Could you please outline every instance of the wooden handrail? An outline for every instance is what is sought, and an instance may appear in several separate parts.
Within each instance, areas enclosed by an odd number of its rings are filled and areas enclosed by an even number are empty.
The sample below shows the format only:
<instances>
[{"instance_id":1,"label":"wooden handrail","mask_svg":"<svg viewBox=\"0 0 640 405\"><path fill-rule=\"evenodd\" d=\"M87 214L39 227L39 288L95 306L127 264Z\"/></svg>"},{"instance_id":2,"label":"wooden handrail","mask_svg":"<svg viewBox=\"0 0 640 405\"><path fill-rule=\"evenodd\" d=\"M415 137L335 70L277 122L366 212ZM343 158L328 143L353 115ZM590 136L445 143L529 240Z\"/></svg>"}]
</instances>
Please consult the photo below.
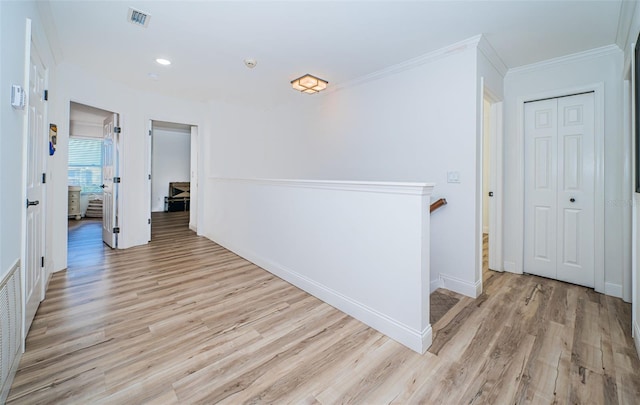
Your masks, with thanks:
<instances>
[{"instance_id":1,"label":"wooden handrail","mask_svg":"<svg viewBox=\"0 0 640 405\"><path fill-rule=\"evenodd\" d=\"M431 213L437 209L447 204L447 203L446 199L442 198L441 198L437 200L430 205L430 213Z\"/></svg>"}]
</instances>

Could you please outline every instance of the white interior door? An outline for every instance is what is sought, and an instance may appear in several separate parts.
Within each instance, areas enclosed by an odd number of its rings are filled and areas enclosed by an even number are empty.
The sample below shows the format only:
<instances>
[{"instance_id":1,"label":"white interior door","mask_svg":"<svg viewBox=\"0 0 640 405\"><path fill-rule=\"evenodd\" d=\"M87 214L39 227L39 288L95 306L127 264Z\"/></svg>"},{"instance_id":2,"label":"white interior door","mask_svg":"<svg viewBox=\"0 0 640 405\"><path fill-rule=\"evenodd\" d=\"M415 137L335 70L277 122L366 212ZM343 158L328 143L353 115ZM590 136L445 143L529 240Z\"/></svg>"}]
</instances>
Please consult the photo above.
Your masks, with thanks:
<instances>
[{"instance_id":1,"label":"white interior door","mask_svg":"<svg viewBox=\"0 0 640 405\"><path fill-rule=\"evenodd\" d=\"M524 271L530 273L594 288L595 279L594 258L594 175L595 171L594 134L594 93L587 93L578 95L527 103L525 109L525 254Z\"/></svg>"},{"instance_id":2,"label":"white interior door","mask_svg":"<svg viewBox=\"0 0 640 405\"><path fill-rule=\"evenodd\" d=\"M44 188L43 180L45 152L48 151L47 132L45 125L45 102L44 95L47 76L47 70L41 60L36 48L32 45L30 60L28 121L26 175L26 224L25 261L23 278L24 282L24 311L23 336L26 336L39 305L43 298L44 246L45 227L44 214Z\"/></svg>"},{"instance_id":3,"label":"white interior door","mask_svg":"<svg viewBox=\"0 0 640 405\"><path fill-rule=\"evenodd\" d=\"M118 221L117 203L118 197L118 186L120 179L118 173L118 157L119 131L118 114L112 114L104 120L103 127L103 138L102 159L103 163L102 172L103 179L102 183L103 193L103 220L102 233L104 243L113 248L117 248L118 236L119 232Z\"/></svg>"}]
</instances>

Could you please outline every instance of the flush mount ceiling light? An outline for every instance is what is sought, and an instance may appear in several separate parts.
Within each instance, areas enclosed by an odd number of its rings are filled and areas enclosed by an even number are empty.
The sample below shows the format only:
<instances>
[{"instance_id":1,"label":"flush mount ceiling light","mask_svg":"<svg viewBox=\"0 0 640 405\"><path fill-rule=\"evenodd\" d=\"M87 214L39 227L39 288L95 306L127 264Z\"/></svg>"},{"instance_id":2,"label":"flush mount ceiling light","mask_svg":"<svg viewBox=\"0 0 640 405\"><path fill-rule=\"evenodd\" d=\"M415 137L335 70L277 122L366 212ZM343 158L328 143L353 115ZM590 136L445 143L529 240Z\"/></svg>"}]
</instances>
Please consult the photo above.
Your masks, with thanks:
<instances>
[{"instance_id":1,"label":"flush mount ceiling light","mask_svg":"<svg viewBox=\"0 0 640 405\"><path fill-rule=\"evenodd\" d=\"M293 89L300 91L304 93L311 94L317 93L325 89L326 89L328 82L324 80L309 74L303 76L292 81L291 82Z\"/></svg>"},{"instance_id":2,"label":"flush mount ceiling light","mask_svg":"<svg viewBox=\"0 0 640 405\"><path fill-rule=\"evenodd\" d=\"M168 60L163 58L158 58L157 57L156 62L161 65L167 66L171 64L171 61Z\"/></svg>"}]
</instances>

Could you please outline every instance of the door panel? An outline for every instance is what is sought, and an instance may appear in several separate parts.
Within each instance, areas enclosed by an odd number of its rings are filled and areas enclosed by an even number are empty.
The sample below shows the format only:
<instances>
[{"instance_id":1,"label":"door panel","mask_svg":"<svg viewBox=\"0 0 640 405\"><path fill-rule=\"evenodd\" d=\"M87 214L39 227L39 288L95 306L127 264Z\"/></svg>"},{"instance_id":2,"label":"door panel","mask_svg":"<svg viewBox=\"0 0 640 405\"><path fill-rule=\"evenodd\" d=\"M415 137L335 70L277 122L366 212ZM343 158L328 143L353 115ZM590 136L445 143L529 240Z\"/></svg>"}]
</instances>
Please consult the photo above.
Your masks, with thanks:
<instances>
[{"instance_id":1,"label":"door panel","mask_svg":"<svg viewBox=\"0 0 640 405\"><path fill-rule=\"evenodd\" d=\"M565 241L560 245L563 250L560 254L562 259L558 262L557 279L594 288L595 281L594 260L594 230L595 224L594 201L595 145L594 128L594 93L558 98L558 112L563 119L559 122L558 129L559 167L563 170L558 196L558 208L562 214L563 220L558 223L558 233Z\"/></svg>"},{"instance_id":2,"label":"door panel","mask_svg":"<svg viewBox=\"0 0 640 405\"><path fill-rule=\"evenodd\" d=\"M594 101L593 93L579 95L535 102L525 104L525 254L524 271L530 273L586 286L593 287L595 279L594 264L594 184L595 162L594 139Z\"/></svg>"},{"instance_id":3,"label":"door panel","mask_svg":"<svg viewBox=\"0 0 640 405\"><path fill-rule=\"evenodd\" d=\"M114 182L114 178L118 176L118 134L115 129L118 125L118 114L113 114L104 120L103 125L103 142L102 155L103 165L102 169L103 177L102 185L103 189L103 218L102 233L104 243L113 248L117 248L118 234L113 231L118 227L117 202L117 192L118 184Z\"/></svg>"},{"instance_id":4,"label":"door panel","mask_svg":"<svg viewBox=\"0 0 640 405\"><path fill-rule=\"evenodd\" d=\"M48 151L47 136L45 125L45 105L44 94L47 71L35 47L32 44L30 63L27 150L26 195L26 220L25 259L23 279L24 283L24 316L23 331L26 336L39 305L43 298L44 269L41 262L44 255L45 222L44 217L44 186L42 182L42 176L45 171L44 167L45 151Z\"/></svg>"},{"instance_id":5,"label":"door panel","mask_svg":"<svg viewBox=\"0 0 640 405\"><path fill-rule=\"evenodd\" d=\"M525 172L529 174L526 178L525 185L525 229L529 235L525 239L525 271L547 277L555 277L556 269L556 249L557 237L556 232L557 212L556 204L557 184L557 151L555 144L557 137L557 100L546 100L536 103L526 103L525 108L525 150L529 152L531 156L525 159Z\"/></svg>"}]
</instances>

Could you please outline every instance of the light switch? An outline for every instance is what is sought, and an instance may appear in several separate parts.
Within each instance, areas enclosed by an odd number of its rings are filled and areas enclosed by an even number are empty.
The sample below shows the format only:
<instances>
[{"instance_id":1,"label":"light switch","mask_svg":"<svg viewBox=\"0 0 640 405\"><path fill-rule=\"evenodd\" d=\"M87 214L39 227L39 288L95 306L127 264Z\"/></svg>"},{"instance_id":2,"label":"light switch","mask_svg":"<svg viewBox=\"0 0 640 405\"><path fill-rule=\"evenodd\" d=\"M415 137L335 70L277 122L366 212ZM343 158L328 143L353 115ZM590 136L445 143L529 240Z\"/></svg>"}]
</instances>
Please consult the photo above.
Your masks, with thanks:
<instances>
[{"instance_id":1,"label":"light switch","mask_svg":"<svg viewBox=\"0 0 640 405\"><path fill-rule=\"evenodd\" d=\"M447 182L450 183L460 183L460 175L458 171L448 171L447 174Z\"/></svg>"}]
</instances>

